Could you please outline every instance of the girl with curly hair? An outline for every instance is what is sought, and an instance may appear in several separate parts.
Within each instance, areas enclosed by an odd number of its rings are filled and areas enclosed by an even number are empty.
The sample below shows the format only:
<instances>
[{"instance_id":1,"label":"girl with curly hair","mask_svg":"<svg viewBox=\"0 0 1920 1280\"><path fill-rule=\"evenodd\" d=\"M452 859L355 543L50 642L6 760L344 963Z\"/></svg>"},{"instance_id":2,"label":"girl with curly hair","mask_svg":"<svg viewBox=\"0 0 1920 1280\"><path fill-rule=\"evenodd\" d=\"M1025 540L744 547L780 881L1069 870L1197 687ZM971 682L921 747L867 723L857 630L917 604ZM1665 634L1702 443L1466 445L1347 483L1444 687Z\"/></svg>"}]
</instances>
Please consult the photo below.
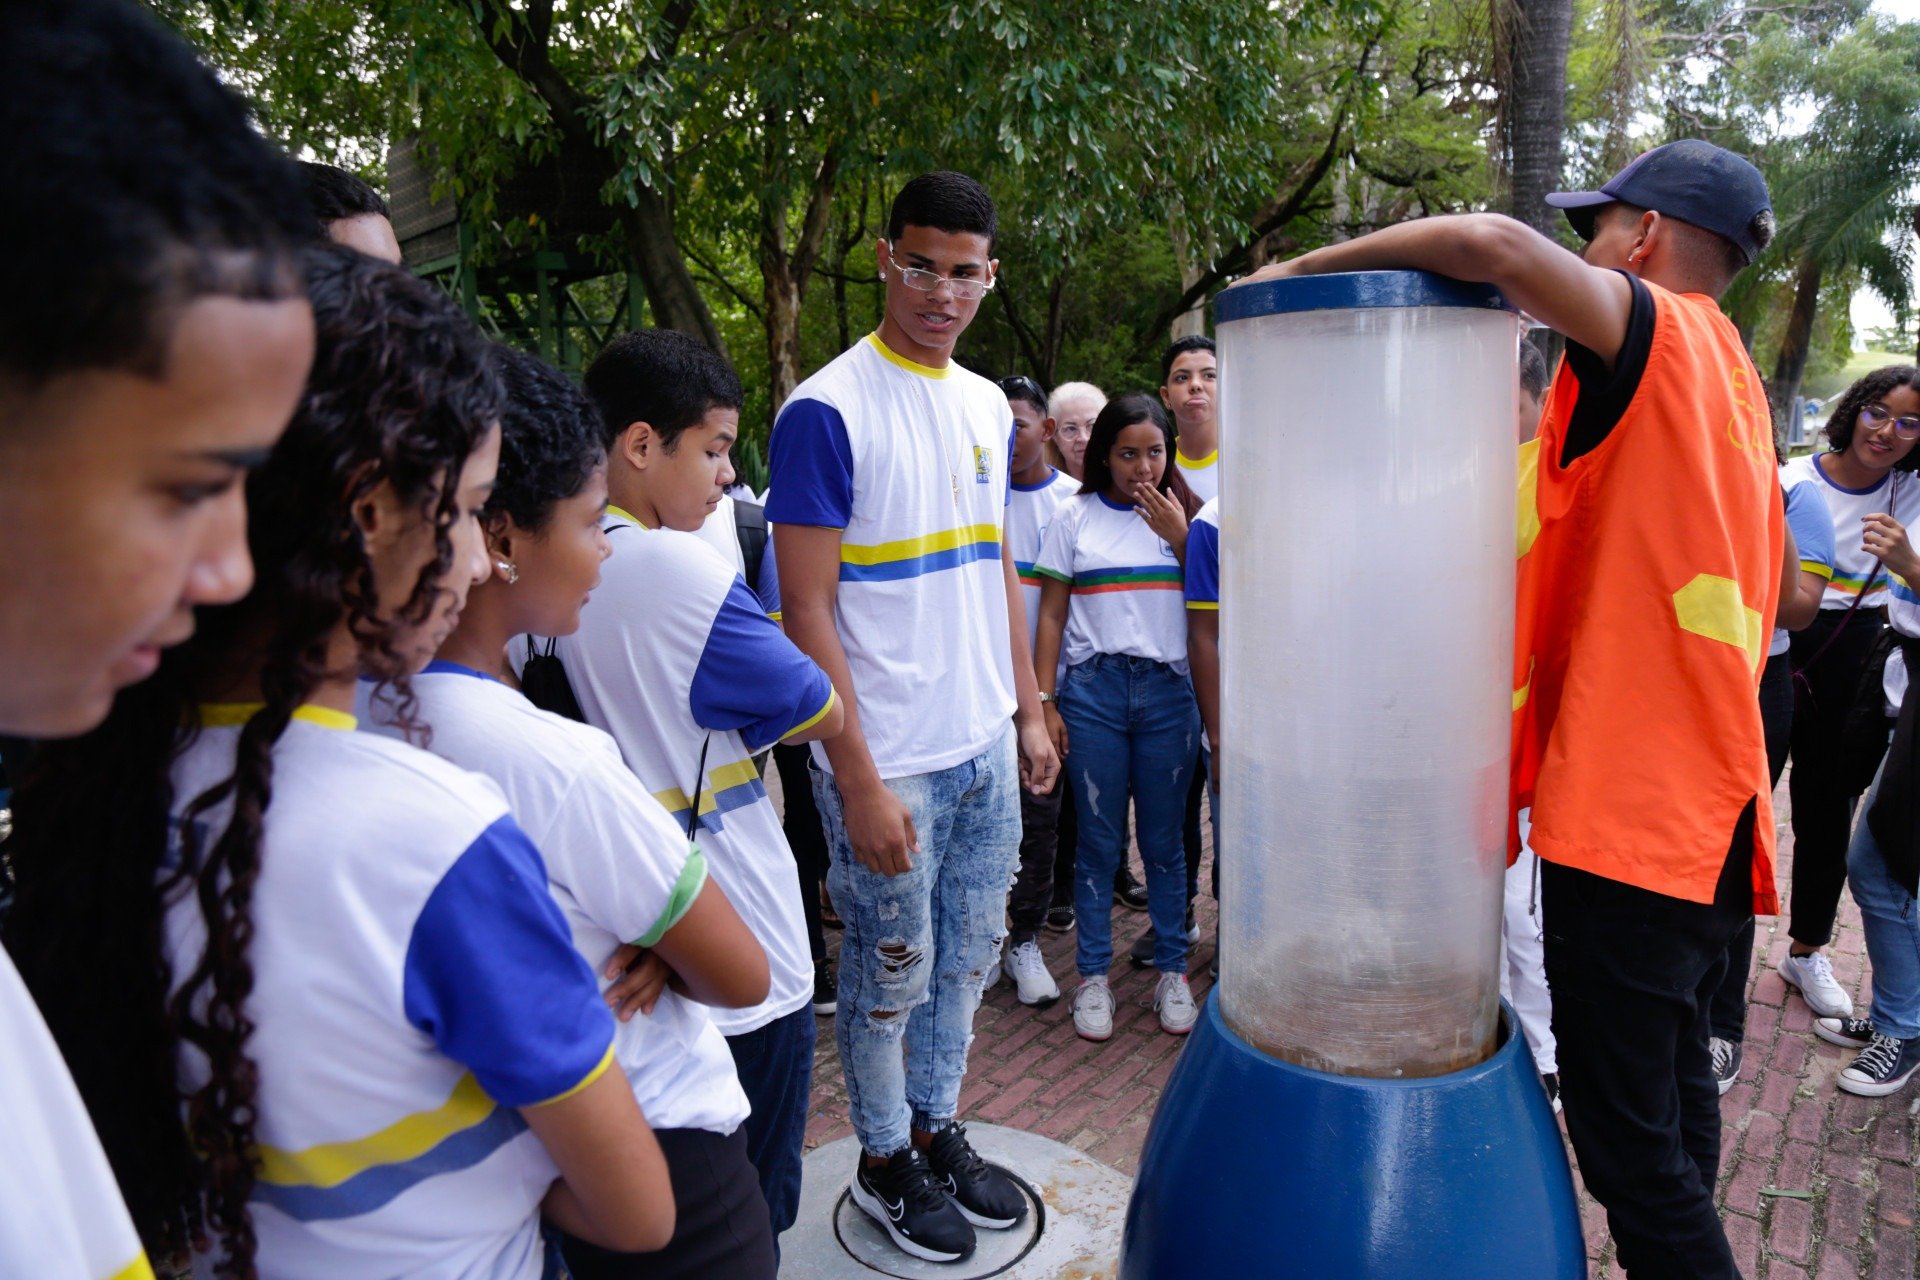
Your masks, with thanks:
<instances>
[{"instance_id":1,"label":"girl with curly hair","mask_svg":"<svg viewBox=\"0 0 1920 1280\"><path fill-rule=\"evenodd\" d=\"M765 999L770 984L767 956L708 869L705 856L628 768L615 741L600 729L539 709L524 694L506 655L513 637L572 635L611 548L601 524L608 502L602 425L593 404L560 373L533 356L500 346L494 356L506 390L499 475L483 516L487 575L471 589L458 625L412 687L435 754L499 783L518 821L543 851L552 887L581 953L610 981L637 987L615 1035L616 1057L665 1154L673 1183L677 1227L667 1249L644 1254L617 1253L568 1234L561 1245L575 1280L606 1276L774 1278L774 1238L742 1126L750 1111L726 1042L707 1014L707 1005L744 1009ZM367 719L384 732L399 734L388 698L366 698ZM612 537L646 536L621 527Z\"/></svg>"},{"instance_id":2,"label":"girl with curly hair","mask_svg":"<svg viewBox=\"0 0 1920 1280\"><path fill-rule=\"evenodd\" d=\"M123 693L102 729L50 753L19 801L19 900L10 940L86 1097L138 1226L162 1259L218 1246L220 1276L478 1275L535 1279L544 1271L540 1216L615 1248L656 1248L670 1236L673 1214L663 1159L612 1057L613 1022L550 894L542 861L493 785L410 745L353 729L357 676L388 683L403 720L413 723L409 680L450 632L485 559L479 520L498 462L501 391L484 342L446 296L396 268L341 249L312 250L304 265L317 331L316 362L290 428L247 485L255 590L235 606L203 610L199 636L167 659L156 677Z\"/></svg>"},{"instance_id":3,"label":"girl with curly hair","mask_svg":"<svg viewBox=\"0 0 1920 1280\"><path fill-rule=\"evenodd\" d=\"M1793 768L1789 777L1794 843L1789 951L1778 970L1818 1016L1845 1019L1855 1013L1851 997L1835 978L1823 949L1830 940L1846 875L1846 856L1855 805L1866 781L1843 766L1843 734L1863 669L1885 630L1891 573L1873 539L1882 524L1904 530L1920 519L1920 455L1920 368L1899 364L1872 372L1848 387L1828 420L1828 451L1791 460L1782 471L1783 483L1812 482L1822 491L1833 521L1834 568L1815 622L1793 635L1790 651L1797 690L1789 743Z\"/></svg>"}]
</instances>

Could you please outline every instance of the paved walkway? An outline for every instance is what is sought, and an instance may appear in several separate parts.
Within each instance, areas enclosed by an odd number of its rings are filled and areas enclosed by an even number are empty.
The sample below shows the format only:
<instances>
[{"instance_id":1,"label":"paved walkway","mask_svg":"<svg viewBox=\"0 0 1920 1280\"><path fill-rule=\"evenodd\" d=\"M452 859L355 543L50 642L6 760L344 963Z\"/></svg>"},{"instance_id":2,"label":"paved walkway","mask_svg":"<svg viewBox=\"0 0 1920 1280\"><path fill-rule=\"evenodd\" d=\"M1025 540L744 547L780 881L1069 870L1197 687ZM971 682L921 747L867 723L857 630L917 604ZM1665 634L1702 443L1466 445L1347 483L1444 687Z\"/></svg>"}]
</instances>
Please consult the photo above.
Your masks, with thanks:
<instances>
[{"instance_id":1,"label":"paved walkway","mask_svg":"<svg viewBox=\"0 0 1920 1280\"><path fill-rule=\"evenodd\" d=\"M1742 1078L1723 1099L1723 1162L1719 1193L1734 1254L1748 1280L1912 1280L1916 1273L1915 1176L1920 1156L1913 1113L1920 1085L1883 1100L1840 1094L1833 1081L1851 1054L1812 1036L1808 1008L1785 988L1773 967L1788 947L1785 926L1763 918L1759 926ZM1074 1036L1065 999L1046 1011L1025 1010L1004 983L991 988L978 1016L962 1111L966 1116L1036 1132L1072 1145L1129 1174L1134 1173L1157 1099L1183 1042L1160 1032L1151 1007L1151 974L1123 962L1112 979L1118 1007L1114 1039L1097 1045ZM823 1019L807 1141L809 1149L848 1134L846 1096L828 1019ZM1833 962L1838 976L1865 1010L1867 966L1858 912L1848 899L1843 906ZM1598 1207L1582 1195L1592 1277L1621 1277ZM1214 916L1210 898L1197 907L1204 940L1195 952L1192 983L1197 998L1208 992ZM1046 934L1043 947L1053 973L1071 989L1072 936ZM1118 909L1114 918L1117 953L1146 927L1145 915ZM1782 895L1790 884L1791 835L1782 830ZM829 932L829 949L837 954L839 934ZM1785 786L1778 799L1785 826Z\"/></svg>"}]
</instances>

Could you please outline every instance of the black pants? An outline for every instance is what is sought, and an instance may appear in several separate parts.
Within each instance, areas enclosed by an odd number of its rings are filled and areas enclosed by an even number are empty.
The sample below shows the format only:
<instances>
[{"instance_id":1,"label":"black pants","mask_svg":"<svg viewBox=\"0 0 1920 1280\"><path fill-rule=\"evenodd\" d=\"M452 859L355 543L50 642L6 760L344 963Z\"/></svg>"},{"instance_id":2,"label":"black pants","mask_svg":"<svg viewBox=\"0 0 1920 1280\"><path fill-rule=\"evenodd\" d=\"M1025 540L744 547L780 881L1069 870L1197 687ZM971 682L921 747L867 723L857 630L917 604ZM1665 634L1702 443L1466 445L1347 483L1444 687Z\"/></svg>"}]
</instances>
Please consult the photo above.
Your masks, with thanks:
<instances>
[{"instance_id":1,"label":"black pants","mask_svg":"<svg viewBox=\"0 0 1920 1280\"><path fill-rule=\"evenodd\" d=\"M1205 751L1197 751L1197 765L1193 770L1193 780L1188 793L1182 833L1187 865L1187 897L1189 904L1199 895L1199 870L1203 856L1201 829L1202 804L1208 793L1209 760ZM1213 897L1218 898L1218 868L1216 851L1216 860L1211 879Z\"/></svg>"},{"instance_id":2,"label":"black pants","mask_svg":"<svg viewBox=\"0 0 1920 1280\"><path fill-rule=\"evenodd\" d=\"M1815 947L1827 945L1831 937L1846 874L1845 856L1851 833L1851 818L1860 793L1842 779L1836 765L1841 755L1842 732L1864 664L1884 623L1880 610L1862 609L1847 618L1844 610L1823 609L1813 624L1793 636L1790 654L1806 679L1797 692L1790 739L1794 770L1789 782L1794 840L1790 934L1794 942Z\"/></svg>"},{"instance_id":3,"label":"black pants","mask_svg":"<svg viewBox=\"0 0 1920 1280\"><path fill-rule=\"evenodd\" d=\"M1050 794L1036 796L1022 786L1020 793L1022 832L1019 867L1008 898L1009 949L1033 939L1039 933L1056 891L1054 877L1060 839L1060 819L1064 795L1070 791L1063 773Z\"/></svg>"},{"instance_id":4,"label":"black pants","mask_svg":"<svg viewBox=\"0 0 1920 1280\"><path fill-rule=\"evenodd\" d=\"M676 1210L675 1230L665 1250L640 1254L619 1254L570 1236L561 1235L562 1253L575 1280L655 1280L659 1278L726 1277L730 1280L775 1280L777 1261L767 1207L748 1156L744 1127L727 1136L690 1128L654 1131L668 1165Z\"/></svg>"},{"instance_id":5,"label":"black pants","mask_svg":"<svg viewBox=\"0 0 1920 1280\"><path fill-rule=\"evenodd\" d=\"M1711 1067L1707 1005L1723 977L1727 945L1751 914L1751 856L1755 807L1750 804L1735 829L1712 905L1688 902L1545 861L1541 870L1546 974L1551 991L1567 1126L1585 1185L1605 1209L1623 1268L1632 1280L1737 1280L1739 1275L1712 1200L1720 1156L1719 1098Z\"/></svg>"},{"instance_id":6,"label":"black pants","mask_svg":"<svg viewBox=\"0 0 1920 1280\"><path fill-rule=\"evenodd\" d=\"M1787 759L1794 704L1790 653L1769 657L1763 672L1759 695L1771 786L1777 786ZM1744 1038L1747 1003L1746 996L1756 929L1751 915L1729 944L1727 973L1712 1001L1710 1019L1712 1036L1739 1044Z\"/></svg>"},{"instance_id":7,"label":"black pants","mask_svg":"<svg viewBox=\"0 0 1920 1280\"><path fill-rule=\"evenodd\" d=\"M811 956L817 964L826 957L821 911L821 892L828 869L829 856L821 816L815 803L809 771L811 752L807 745L777 744L772 750L784 797L782 827L796 862Z\"/></svg>"}]
</instances>

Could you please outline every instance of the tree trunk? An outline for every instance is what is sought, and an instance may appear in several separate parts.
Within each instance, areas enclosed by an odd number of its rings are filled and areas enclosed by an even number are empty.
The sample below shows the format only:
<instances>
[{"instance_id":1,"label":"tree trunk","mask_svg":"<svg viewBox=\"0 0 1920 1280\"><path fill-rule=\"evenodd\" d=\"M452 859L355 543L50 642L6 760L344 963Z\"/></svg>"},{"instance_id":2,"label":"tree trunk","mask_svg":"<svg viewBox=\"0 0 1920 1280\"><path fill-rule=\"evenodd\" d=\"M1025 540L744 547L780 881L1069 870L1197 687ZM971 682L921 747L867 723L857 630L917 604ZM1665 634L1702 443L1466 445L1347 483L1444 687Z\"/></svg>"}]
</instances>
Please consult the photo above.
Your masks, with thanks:
<instances>
[{"instance_id":1,"label":"tree trunk","mask_svg":"<svg viewBox=\"0 0 1920 1280\"><path fill-rule=\"evenodd\" d=\"M1181 284L1184 292L1191 292L1194 286L1206 273L1206 264L1195 261L1195 249L1181 213L1177 210L1168 224L1175 257L1181 271ZM1204 300L1173 318L1169 331L1169 341L1177 341L1185 337L1204 334L1206 318Z\"/></svg>"},{"instance_id":2,"label":"tree trunk","mask_svg":"<svg viewBox=\"0 0 1920 1280\"><path fill-rule=\"evenodd\" d=\"M759 255L763 286L763 322L766 339L772 412L776 414L802 378L799 327L806 289L826 238L839 164L836 146L830 145L812 174L807 206L798 236L789 244L789 204L777 162L786 145L780 131L782 122L770 111L765 118L767 158L760 204Z\"/></svg>"},{"instance_id":3,"label":"tree trunk","mask_svg":"<svg viewBox=\"0 0 1920 1280\"><path fill-rule=\"evenodd\" d=\"M688 333L697 337L725 358L727 346L694 280L676 236L668 203L650 188L640 189L638 207L620 209L619 221L657 326Z\"/></svg>"},{"instance_id":4,"label":"tree trunk","mask_svg":"<svg viewBox=\"0 0 1920 1280\"><path fill-rule=\"evenodd\" d=\"M1769 389L1769 403L1777 436L1786 429L1792 418L1792 407L1798 398L1809 355L1811 338L1818 307L1822 268L1814 259L1804 258L1796 271L1794 300L1782 338Z\"/></svg>"},{"instance_id":5,"label":"tree trunk","mask_svg":"<svg viewBox=\"0 0 1920 1280\"><path fill-rule=\"evenodd\" d=\"M1561 227L1560 214L1545 204L1545 196L1558 187L1562 177L1567 87L1567 67L1573 12L1572 0L1514 0L1510 30L1508 87L1502 110L1510 162L1509 209L1513 217L1555 239Z\"/></svg>"}]
</instances>

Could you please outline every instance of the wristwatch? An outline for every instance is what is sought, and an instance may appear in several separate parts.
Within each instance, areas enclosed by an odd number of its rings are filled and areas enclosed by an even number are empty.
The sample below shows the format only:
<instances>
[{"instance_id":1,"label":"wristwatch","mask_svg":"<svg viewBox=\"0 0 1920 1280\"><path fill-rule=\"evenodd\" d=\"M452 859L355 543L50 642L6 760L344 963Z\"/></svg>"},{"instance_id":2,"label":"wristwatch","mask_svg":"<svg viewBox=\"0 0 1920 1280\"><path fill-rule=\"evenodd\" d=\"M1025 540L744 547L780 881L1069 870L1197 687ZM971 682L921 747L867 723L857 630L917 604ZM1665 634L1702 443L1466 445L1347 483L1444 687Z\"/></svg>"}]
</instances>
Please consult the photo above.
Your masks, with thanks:
<instances>
[{"instance_id":1,"label":"wristwatch","mask_svg":"<svg viewBox=\"0 0 1920 1280\"><path fill-rule=\"evenodd\" d=\"M1038 701L1042 704L1057 703L1058 700L1056 694L1042 691L1038 693Z\"/></svg>"}]
</instances>

